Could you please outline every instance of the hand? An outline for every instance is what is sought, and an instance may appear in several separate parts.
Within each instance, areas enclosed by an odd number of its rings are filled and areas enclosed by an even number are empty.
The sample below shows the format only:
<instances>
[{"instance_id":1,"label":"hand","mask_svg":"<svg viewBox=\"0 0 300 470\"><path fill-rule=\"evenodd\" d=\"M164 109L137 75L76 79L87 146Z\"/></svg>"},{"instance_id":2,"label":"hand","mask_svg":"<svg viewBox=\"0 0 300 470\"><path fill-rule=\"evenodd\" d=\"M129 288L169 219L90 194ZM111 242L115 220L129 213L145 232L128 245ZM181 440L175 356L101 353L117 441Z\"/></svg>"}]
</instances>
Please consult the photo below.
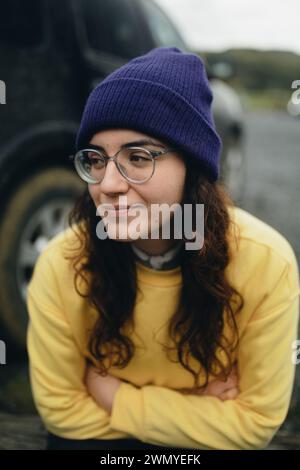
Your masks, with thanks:
<instances>
[{"instance_id":1,"label":"hand","mask_svg":"<svg viewBox=\"0 0 300 470\"><path fill-rule=\"evenodd\" d=\"M179 390L186 394L194 394L204 396L214 396L224 401L230 399L235 399L239 393L238 382L237 364L235 364L232 369L230 374L225 382L218 379L213 380L209 382L205 389L200 390L195 388L184 388Z\"/></svg>"},{"instance_id":2,"label":"hand","mask_svg":"<svg viewBox=\"0 0 300 470\"><path fill-rule=\"evenodd\" d=\"M99 406L103 407L110 415L111 413L114 397L116 392L120 386L122 381L116 377L108 374L105 377L101 376L95 367L91 365L87 365L86 372L84 380L86 386L89 393Z\"/></svg>"}]
</instances>

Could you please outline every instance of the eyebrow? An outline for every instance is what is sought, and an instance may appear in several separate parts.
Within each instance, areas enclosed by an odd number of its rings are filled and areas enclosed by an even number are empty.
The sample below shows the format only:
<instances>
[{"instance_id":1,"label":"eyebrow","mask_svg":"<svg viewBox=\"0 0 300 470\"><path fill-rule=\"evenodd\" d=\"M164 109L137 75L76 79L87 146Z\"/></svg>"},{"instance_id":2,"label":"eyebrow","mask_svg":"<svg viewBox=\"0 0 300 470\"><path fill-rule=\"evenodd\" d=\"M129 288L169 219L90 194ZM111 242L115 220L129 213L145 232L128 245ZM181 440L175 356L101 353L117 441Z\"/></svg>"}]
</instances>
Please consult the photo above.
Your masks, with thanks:
<instances>
[{"instance_id":1,"label":"eyebrow","mask_svg":"<svg viewBox=\"0 0 300 470\"><path fill-rule=\"evenodd\" d=\"M155 142L150 139L144 139L140 140L131 142L128 142L120 146L122 147L119 148L127 148L133 146L152 145L159 147L164 147L164 144L161 144L157 142ZM96 149L105 151L104 147L100 146L101 145L89 144L90 147Z\"/></svg>"}]
</instances>

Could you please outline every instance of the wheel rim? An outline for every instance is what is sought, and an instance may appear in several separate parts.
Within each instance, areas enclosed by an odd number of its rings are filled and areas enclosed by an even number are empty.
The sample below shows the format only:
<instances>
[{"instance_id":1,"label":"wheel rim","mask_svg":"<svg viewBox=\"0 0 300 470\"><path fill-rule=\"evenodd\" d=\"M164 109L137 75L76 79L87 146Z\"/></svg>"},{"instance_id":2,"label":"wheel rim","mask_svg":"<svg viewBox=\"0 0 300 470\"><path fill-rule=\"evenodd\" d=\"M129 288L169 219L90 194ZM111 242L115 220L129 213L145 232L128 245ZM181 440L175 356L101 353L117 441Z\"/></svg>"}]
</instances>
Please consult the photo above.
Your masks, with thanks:
<instances>
[{"instance_id":1,"label":"wheel rim","mask_svg":"<svg viewBox=\"0 0 300 470\"><path fill-rule=\"evenodd\" d=\"M50 240L68 226L67 218L70 211L73 206L74 202L69 199L58 199L44 205L33 215L25 226L20 239L19 249L19 253L17 257L17 278L18 288L25 303L26 301L27 287L33 272L34 266L39 255L45 248Z\"/></svg>"}]
</instances>

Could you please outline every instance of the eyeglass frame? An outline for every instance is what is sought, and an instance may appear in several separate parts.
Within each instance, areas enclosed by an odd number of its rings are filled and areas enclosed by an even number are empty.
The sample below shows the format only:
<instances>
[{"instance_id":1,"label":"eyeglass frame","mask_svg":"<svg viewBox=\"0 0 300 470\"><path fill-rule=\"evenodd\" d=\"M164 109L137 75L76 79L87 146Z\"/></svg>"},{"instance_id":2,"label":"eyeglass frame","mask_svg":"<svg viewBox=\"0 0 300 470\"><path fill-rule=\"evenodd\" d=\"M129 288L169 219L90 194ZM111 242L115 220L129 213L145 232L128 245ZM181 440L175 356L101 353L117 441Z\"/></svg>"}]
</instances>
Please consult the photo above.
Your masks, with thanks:
<instances>
[{"instance_id":1,"label":"eyeglass frame","mask_svg":"<svg viewBox=\"0 0 300 470\"><path fill-rule=\"evenodd\" d=\"M101 152L101 150L93 148L86 148L79 150L74 154L69 156L69 160L73 161L76 170L78 174L81 179L89 184L98 184L103 181L104 176L100 181L94 182L88 181L82 177L77 167L76 162L80 153L86 151L90 151L97 152L100 156L104 158L105 166L105 170L109 161L114 161L115 164L119 172L124 178L127 181L134 184L142 184L150 180L153 175L155 171L156 159L157 158L168 153L177 151L177 149L170 147L166 148L161 151L150 150L143 147L134 146L130 147L127 147L127 149L140 150L145 151L149 154L153 161L153 170L151 174L147 179L142 181L138 181L131 179L123 174L118 165L117 156L124 148L122 147L117 151L115 155L111 157Z\"/></svg>"}]
</instances>

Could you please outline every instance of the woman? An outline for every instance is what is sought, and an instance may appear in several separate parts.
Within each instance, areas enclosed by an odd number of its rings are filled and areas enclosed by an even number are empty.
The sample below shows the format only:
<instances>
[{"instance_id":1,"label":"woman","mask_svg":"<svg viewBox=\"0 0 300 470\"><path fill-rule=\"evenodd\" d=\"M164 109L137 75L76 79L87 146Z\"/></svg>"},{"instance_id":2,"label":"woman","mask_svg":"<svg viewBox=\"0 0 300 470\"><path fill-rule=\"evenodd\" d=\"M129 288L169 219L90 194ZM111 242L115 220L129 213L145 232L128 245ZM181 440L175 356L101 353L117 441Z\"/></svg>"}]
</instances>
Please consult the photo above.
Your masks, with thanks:
<instances>
[{"instance_id":1,"label":"woman","mask_svg":"<svg viewBox=\"0 0 300 470\"><path fill-rule=\"evenodd\" d=\"M212 94L202 60L197 55L162 46L132 60L111 74L93 90L86 103L76 141L75 168L87 186L70 215L70 227L50 241L38 259L28 289L28 348L32 389L35 403L48 431L48 449L85 448L110 449L116 448L245 449L262 449L268 444L286 417L292 392L295 368L292 358L292 344L297 335L299 308L299 273L293 249L283 236L262 221L234 205L223 186L218 182L221 145L211 113ZM157 216L152 213L157 204L171 209ZM188 235L180 226L180 219L191 224L192 230ZM196 247L191 243L204 233L203 243ZM203 228L197 213L204 206Z\"/></svg>"}]
</instances>

